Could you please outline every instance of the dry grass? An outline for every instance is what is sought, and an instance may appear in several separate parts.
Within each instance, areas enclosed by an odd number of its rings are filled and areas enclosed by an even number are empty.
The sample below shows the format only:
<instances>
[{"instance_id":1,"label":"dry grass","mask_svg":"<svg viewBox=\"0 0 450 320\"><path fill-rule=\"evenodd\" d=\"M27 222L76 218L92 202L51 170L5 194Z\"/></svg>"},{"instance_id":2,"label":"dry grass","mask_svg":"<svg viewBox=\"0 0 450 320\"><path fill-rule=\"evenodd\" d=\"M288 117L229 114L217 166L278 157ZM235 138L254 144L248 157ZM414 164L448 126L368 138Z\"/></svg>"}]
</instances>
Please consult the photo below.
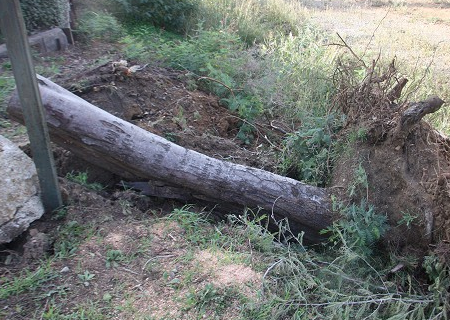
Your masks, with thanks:
<instances>
[{"instance_id":1,"label":"dry grass","mask_svg":"<svg viewBox=\"0 0 450 320\"><path fill-rule=\"evenodd\" d=\"M397 56L398 70L410 80L404 92L410 100L421 100L432 94L436 94L446 101L450 101L450 7L448 3L429 0L422 1L412 0L408 1L386 2L375 1L360 3L353 1L339 2L335 1L325 2L318 2L323 5L308 8L313 22L329 33L329 43L336 42L336 33L340 34L352 48L356 52L367 61L381 57L387 62ZM443 109L429 120L438 128L448 134L450 126L450 114Z\"/></svg>"}]
</instances>

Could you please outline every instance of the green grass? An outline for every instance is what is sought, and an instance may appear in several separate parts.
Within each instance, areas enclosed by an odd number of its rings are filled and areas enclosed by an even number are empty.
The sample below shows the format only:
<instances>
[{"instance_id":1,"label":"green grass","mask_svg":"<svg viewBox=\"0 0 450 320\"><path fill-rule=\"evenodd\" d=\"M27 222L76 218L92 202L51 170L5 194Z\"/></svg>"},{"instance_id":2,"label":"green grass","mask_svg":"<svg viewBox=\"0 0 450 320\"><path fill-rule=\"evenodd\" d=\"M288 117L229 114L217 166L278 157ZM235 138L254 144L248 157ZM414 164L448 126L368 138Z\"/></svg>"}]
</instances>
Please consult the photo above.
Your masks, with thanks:
<instances>
[{"instance_id":1,"label":"green grass","mask_svg":"<svg viewBox=\"0 0 450 320\"><path fill-rule=\"evenodd\" d=\"M96 302L90 301L77 306L75 310L71 311L68 313L60 309L57 303L51 302L47 308L40 317L40 319L53 320L103 320L110 319L108 315L105 313L105 309L98 306Z\"/></svg>"},{"instance_id":2,"label":"green grass","mask_svg":"<svg viewBox=\"0 0 450 320\"><path fill-rule=\"evenodd\" d=\"M20 275L14 278L2 277L0 279L0 299L6 299L12 296L18 295L30 291L34 291L38 289L44 285L48 282L54 279L59 276L51 267L50 261L44 261L37 269L33 270L26 270L22 271Z\"/></svg>"},{"instance_id":3,"label":"green grass","mask_svg":"<svg viewBox=\"0 0 450 320\"><path fill-rule=\"evenodd\" d=\"M324 247L318 251L304 246L299 238L291 237L290 243L282 243L277 240L277 234L270 233L257 221L242 217L230 217L228 226L216 227L207 234L198 231L207 228L207 222L203 216L183 207L181 216L179 210L175 210L171 219L178 217L178 221L187 232L187 239L191 244L205 243L217 238L221 238L221 247L238 248L230 245L233 241L252 244L252 254L261 253L258 264L263 267L263 286L256 299L247 300L240 311L241 319L404 319L420 319L443 318L448 309L448 294L444 288L450 280L448 270L436 257L428 257L425 262L431 282L429 293L423 292L421 286L408 275L408 270L400 271L387 281L386 278L395 261L385 257L370 256L371 252L359 250L361 243L340 242L338 246ZM203 290L189 293L185 301L187 308L197 308L201 310L212 306L218 309L226 307L228 292L217 289L213 286L206 286ZM342 235L343 228L350 231L350 226L335 226L334 232L340 233L342 237L360 242L367 241L367 234L356 233L348 236ZM367 210L365 221L373 219L373 212L361 205L362 209ZM365 225L359 224L360 229L372 230L373 224ZM191 238L190 233L197 229L197 237ZM399 290L399 283L409 290ZM199 242L198 237L205 239ZM222 236L226 230L226 237Z\"/></svg>"},{"instance_id":4,"label":"green grass","mask_svg":"<svg viewBox=\"0 0 450 320\"><path fill-rule=\"evenodd\" d=\"M92 227L81 224L75 220L70 220L66 224L58 226L56 232L57 234L57 238L54 244L54 252L55 256L62 259L71 257L77 253L78 247L85 239L90 237L93 233Z\"/></svg>"},{"instance_id":5,"label":"green grass","mask_svg":"<svg viewBox=\"0 0 450 320\"><path fill-rule=\"evenodd\" d=\"M91 190L98 191L100 191L104 189L104 185L103 187L100 183L94 182L89 182L88 172L76 172L78 173L72 172L70 172L66 174L66 178L71 181L75 182Z\"/></svg>"}]
</instances>

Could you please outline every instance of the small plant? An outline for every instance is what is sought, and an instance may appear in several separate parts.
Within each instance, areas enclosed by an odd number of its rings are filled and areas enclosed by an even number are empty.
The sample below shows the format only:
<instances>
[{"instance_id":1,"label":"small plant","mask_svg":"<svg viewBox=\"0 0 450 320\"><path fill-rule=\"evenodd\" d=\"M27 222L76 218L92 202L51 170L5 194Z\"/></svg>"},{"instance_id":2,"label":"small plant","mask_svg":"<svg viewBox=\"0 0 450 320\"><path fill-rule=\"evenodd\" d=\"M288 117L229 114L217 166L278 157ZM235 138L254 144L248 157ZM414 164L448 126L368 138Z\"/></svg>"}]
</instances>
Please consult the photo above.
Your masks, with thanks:
<instances>
[{"instance_id":1,"label":"small plant","mask_svg":"<svg viewBox=\"0 0 450 320\"><path fill-rule=\"evenodd\" d=\"M285 145L282 156L281 169L283 173L303 181L307 183L319 186L326 186L331 172L333 157L333 149L332 134L336 129L334 117L332 116L325 120L317 119L315 126L311 125L310 127L303 128L285 138L284 146Z\"/></svg>"},{"instance_id":2,"label":"small plant","mask_svg":"<svg viewBox=\"0 0 450 320\"><path fill-rule=\"evenodd\" d=\"M85 272L81 274L78 274L78 277L85 287L89 286L90 281L91 281L95 278L95 274L90 273L88 270L85 270Z\"/></svg>"},{"instance_id":3,"label":"small plant","mask_svg":"<svg viewBox=\"0 0 450 320\"><path fill-rule=\"evenodd\" d=\"M369 189L367 174L364 168L360 162L354 173L353 181L349 185L347 189L347 193L350 198L353 198L358 195L364 197L368 200L368 187Z\"/></svg>"},{"instance_id":4,"label":"small plant","mask_svg":"<svg viewBox=\"0 0 450 320\"><path fill-rule=\"evenodd\" d=\"M418 219L419 215L415 214L411 214L410 212L403 212L402 210L402 218L396 223L400 226L401 225L406 225L406 226L409 230L411 227L411 226L416 219Z\"/></svg>"},{"instance_id":5,"label":"small plant","mask_svg":"<svg viewBox=\"0 0 450 320\"><path fill-rule=\"evenodd\" d=\"M71 173L67 173L66 178L71 181L75 182L89 189L96 191L100 191L104 189L104 187L99 183L92 183L88 182L88 172L77 172L79 173L69 172Z\"/></svg>"},{"instance_id":6,"label":"small plant","mask_svg":"<svg viewBox=\"0 0 450 320\"><path fill-rule=\"evenodd\" d=\"M432 255L424 257L423 266L431 282L428 289L432 293L435 304L436 311L445 318L445 314L447 316L450 309L449 300L450 302L450 294L448 290L450 286L450 271L449 266L442 261L435 255ZM437 315L435 319L438 319Z\"/></svg>"},{"instance_id":7,"label":"small plant","mask_svg":"<svg viewBox=\"0 0 450 320\"><path fill-rule=\"evenodd\" d=\"M132 203L129 202L131 201L121 199L120 198L119 203L122 209L122 214L125 215L130 215L132 212Z\"/></svg>"},{"instance_id":8,"label":"small plant","mask_svg":"<svg viewBox=\"0 0 450 320\"><path fill-rule=\"evenodd\" d=\"M334 222L332 226L322 231L321 234L331 234L329 241L335 245L341 244L365 256L371 256L375 243L379 240L388 229L386 216L376 213L373 206L368 204L363 197L359 205L353 204L345 206L341 203L335 204L333 209L338 209L342 216L338 221Z\"/></svg>"},{"instance_id":9,"label":"small plant","mask_svg":"<svg viewBox=\"0 0 450 320\"><path fill-rule=\"evenodd\" d=\"M87 236L88 229L74 220L73 220L62 226L58 226L57 231L57 239L54 245L55 256L59 258L67 258L73 255L76 251L82 239Z\"/></svg>"},{"instance_id":10,"label":"small plant","mask_svg":"<svg viewBox=\"0 0 450 320\"><path fill-rule=\"evenodd\" d=\"M4 114L5 113L6 105L6 99L13 90L15 85L15 81L13 76L12 76L11 72L5 72L4 74L0 75L0 116Z\"/></svg>"},{"instance_id":11,"label":"small plant","mask_svg":"<svg viewBox=\"0 0 450 320\"><path fill-rule=\"evenodd\" d=\"M68 210L66 207L63 207L58 209L53 212L52 220L62 220L67 216Z\"/></svg>"},{"instance_id":12,"label":"small plant","mask_svg":"<svg viewBox=\"0 0 450 320\"><path fill-rule=\"evenodd\" d=\"M125 258L121 250L117 250L111 249L107 251L106 256L106 267L109 268L114 267L118 267L119 265L118 263L124 260Z\"/></svg>"},{"instance_id":13,"label":"small plant","mask_svg":"<svg viewBox=\"0 0 450 320\"><path fill-rule=\"evenodd\" d=\"M186 311L194 308L203 315L208 308L214 311L214 313L219 314L225 310L228 307L235 297L230 289L220 289L216 288L213 284L209 283L199 292L190 292L186 297Z\"/></svg>"},{"instance_id":14,"label":"small plant","mask_svg":"<svg viewBox=\"0 0 450 320\"><path fill-rule=\"evenodd\" d=\"M14 277L15 278L0 277L0 300L6 299L11 296L14 296L30 290L35 290L46 283L58 277L58 274L54 272L51 268L50 263L44 263L35 270L23 270L20 276Z\"/></svg>"}]
</instances>

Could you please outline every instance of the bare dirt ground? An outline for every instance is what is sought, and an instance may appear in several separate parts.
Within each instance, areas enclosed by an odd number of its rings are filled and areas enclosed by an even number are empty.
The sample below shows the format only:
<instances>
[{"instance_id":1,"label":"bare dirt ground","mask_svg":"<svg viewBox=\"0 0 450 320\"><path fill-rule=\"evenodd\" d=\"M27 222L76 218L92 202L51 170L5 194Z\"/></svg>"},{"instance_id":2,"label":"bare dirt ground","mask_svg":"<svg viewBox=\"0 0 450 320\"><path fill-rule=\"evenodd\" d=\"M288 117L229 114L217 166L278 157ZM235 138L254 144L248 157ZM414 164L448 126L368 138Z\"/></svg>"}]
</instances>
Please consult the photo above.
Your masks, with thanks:
<instances>
[{"instance_id":1,"label":"bare dirt ground","mask_svg":"<svg viewBox=\"0 0 450 320\"><path fill-rule=\"evenodd\" d=\"M183 203L139 196L135 191L112 189L94 191L64 179L67 172L88 170L90 180L112 185L118 182L117 178L74 157L65 151L55 148L63 192L67 207L58 218L47 214L16 242L0 249L0 285L20 275L26 270L40 280L31 289L26 286L21 294L0 299L0 317L7 319L42 319L52 313L71 314L82 308L92 312L91 318L108 319L237 319L238 305L250 299L256 299L263 273L256 267L260 258L252 253L251 244L241 243L242 248L232 249L225 246L214 249L205 249L201 244L202 234L195 240L176 218L166 218L174 208L183 208ZM276 158L268 152L267 142L257 139L249 146L236 139L239 122L235 115L221 106L217 98L199 90L189 90L183 73L151 66L128 78L111 70L111 62L120 60L120 48L96 43L89 48L73 48L64 54L47 57L37 63L49 66L54 65L56 60L60 70L51 79L114 114L184 146L215 157L270 170L276 166ZM434 59L437 68L450 74L450 58L443 52L450 52L450 8L447 2L401 2L397 5L382 3L343 3L339 1L318 1L311 3L310 12L315 22L331 32L338 32L347 39L350 45L369 45L373 53L384 43L386 50L427 62L432 57L402 44L406 32L428 53L436 51ZM26 145L26 137L15 134L21 127L15 125L0 132L22 145ZM42 266L39 260L55 253L61 255ZM201 208L191 207L190 211L199 212ZM189 241L199 241L198 245L189 245ZM218 300L220 296L228 297L227 301ZM43 273L43 279L36 276Z\"/></svg>"}]
</instances>

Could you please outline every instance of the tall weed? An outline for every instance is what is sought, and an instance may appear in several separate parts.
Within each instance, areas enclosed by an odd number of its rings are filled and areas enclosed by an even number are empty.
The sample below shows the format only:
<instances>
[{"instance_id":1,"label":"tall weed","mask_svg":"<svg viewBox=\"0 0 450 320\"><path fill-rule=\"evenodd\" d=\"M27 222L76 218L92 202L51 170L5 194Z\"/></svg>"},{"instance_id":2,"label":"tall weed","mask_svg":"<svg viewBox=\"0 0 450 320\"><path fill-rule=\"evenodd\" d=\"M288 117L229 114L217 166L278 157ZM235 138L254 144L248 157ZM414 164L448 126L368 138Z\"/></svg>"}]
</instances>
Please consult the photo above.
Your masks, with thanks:
<instances>
[{"instance_id":1,"label":"tall weed","mask_svg":"<svg viewBox=\"0 0 450 320\"><path fill-rule=\"evenodd\" d=\"M262 43L266 39L274 36L292 34L297 35L305 20L304 9L299 1L289 0L269 0L265 1L253 0L198 0L198 14L193 16L197 21L202 21L206 29L228 28L233 30L243 41L249 45L256 43Z\"/></svg>"}]
</instances>

